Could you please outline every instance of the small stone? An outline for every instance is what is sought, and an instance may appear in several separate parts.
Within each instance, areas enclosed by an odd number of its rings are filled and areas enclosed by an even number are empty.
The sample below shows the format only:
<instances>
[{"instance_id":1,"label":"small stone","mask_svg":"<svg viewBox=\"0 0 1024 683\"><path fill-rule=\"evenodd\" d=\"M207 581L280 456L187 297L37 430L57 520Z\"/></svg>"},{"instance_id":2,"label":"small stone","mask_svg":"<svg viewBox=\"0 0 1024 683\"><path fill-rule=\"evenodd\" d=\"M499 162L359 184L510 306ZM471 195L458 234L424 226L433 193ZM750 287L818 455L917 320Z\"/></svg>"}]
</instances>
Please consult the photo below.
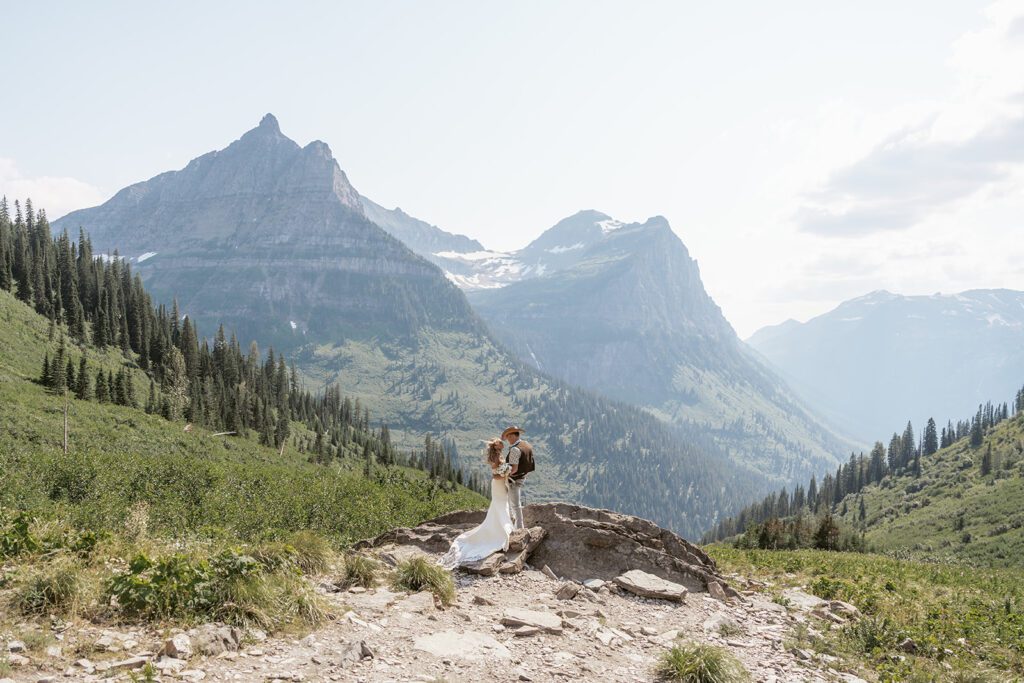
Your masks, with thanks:
<instances>
[{"instance_id":1,"label":"small stone","mask_svg":"<svg viewBox=\"0 0 1024 683\"><path fill-rule=\"evenodd\" d=\"M522 626L533 626L550 633L559 634L563 632L561 618L554 614L531 610L511 608L506 610L501 620L502 625L515 627Z\"/></svg>"},{"instance_id":2,"label":"small stone","mask_svg":"<svg viewBox=\"0 0 1024 683\"><path fill-rule=\"evenodd\" d=\"M645 626L640 628L640 634L647 636L654 636L658 634L658 631L651 627Z\"/></svg>"},{"instance_id":3,"label":"small stone","mask_svg":"<svg viewBox=\"0 0 1024 683\"><path fill-rule=\"evenodd\" d=\"M606 582L600 579L592 578L594 579L589 579L583 582L583 586L591 590L596 591L603 587Z\"/></svg>"},{"instance_id":4,"label":"small stone","mask_svg":"<svg viewBox=\"0 0 1024 683\"><path fill-rule=\"evenodd\" d=\"M915 641L911 638L907 637L897 645L898 649L906 653L912 654L918 651L918 647Z\"/></svg>"},{"instance_id":5,"label":"small stone","mask_svg":"<svg viewBox=\"0 0 1024 683\"><path fill-rule=\"evenodd\" d=\"M51 645L46 647L45 652L46 656L54 658L58 658L62 657L63 652L61 647L57 645Z\"/></svg>"},{"instance_id":6,"label":"small stone","mask_svg":"<svg viewBox=\"0 0 1024 683\"><path fill-rule=\"evenodd\" d=\"M483 606L492 606L496 603L484 597L476 594L473 598L473 604Z\"/></svg>"},{"instance_id":7,"label":"small stone","mask_svg":"<svg viewBox=\"0 0 1024 683\"><path fill-rule=\"evenodd\" d=\"M10 653L7 658L7 662L10 666L15 667L27 666L32 662L28 657L15 653Z\"/></svg>"},{"instance_id":8,"label":"small stone","mask_svg":"<svg viewBox=\"0 0 1024 683\"><path fill-rule=\"evenodd\" d=\"M170 657L163 657L157 661L154 666L162 672L171 673L175 673L183 670L187 667L187 662L181 659Z\"/></svg>"},{"instance_id":9,"label":"small stone","mask_svg":"<svg viewBox=\"0 0 1024 683\"><path fill-rule=\"evenodd\" d=\"M540 633L540 628L533 626L521 626L513 631L513 634L518 637L522 637L533 636Z\"/></svg>"},{"instance_id":10,"label":"small stone","mask_svg":"<svg viewBox=\"0 0 1024 683\"><path fill-rule=\"evenodd\" d=\"M555 595L558 600L570 600L576 597L582 588L580 585L572 582L568 582L560 586Z\"/></svg>"},{"instance_id":11,"label":"small stone","mask_svg":"<svg viewBox=\"0 0 1024 683\"><path fill-rule=\"evenodd\" d=\"M148 661L146 657L133 657L131 658L111 663L111 669L116 670L132 670L142 668Z\"/></svg>"},{"instance_id":12,"label":"small stone","mask_svg":"<svg viewBox=\"0 0 1024 683\"><path fill-rule=\"evenodd\" d=\"M8 652L15 653L23 653L26 649L24 642L17 640L10 640L7 645Z\"/></svg>"},{"instance_id":13,"label":"small stone","mask_svg":"<svg viewBox=\"0 0 1024 683\"><path fill-rule=\"evenodd\" d=\"M359 594L366 593L367 589L361 586L352 586L348 592L354 594Z\"/></svg>"},{"instance_id":14,"label":"small stone","mask_svg":"<svg viewBox=\"0 0 1024 683\"><path fill-rule=\"evenodd\" d=\"M550 578L556 581L560 580L553 570L551 570L549 566L545 564L542 569L542 573L543 573Z\"/></svg>"},{"instance_id":15,"label":"small stone","mask_svg":"<svg viewBox=\"0 0 1024 683\"><path fill-rule=\"evenodd\" d=\"M193 653L191 639L187 634L181 633L173 636L165 641L161 650L161 654L171 658L187 660L191 658Z\"/></svg>"},{"instance_id":16,"label":"small stone","mask_svg":"<svg viewBox=\"0 0 1024 683\"><path fill-rule=\"evenodd\" d=\"M728 598L722 586L718 581L707 581L707 588L710 595L714 598L723 602L727 602Z\"/></svg>"},{"instance_id":17,"label":"small stone","mask_svg":"<svg viewBox=\"0 0 1024 683\"><path fill-rule=\"evenodd\" d=\"M791 651L797 658L803 661L809 661L813 658L811 654L805 650L799 648L795 648Z\"/></svg>"},{"instance_id":18,"label":"small stone","mask_svg":"<svg viewBox=\"0 0 1024 683\"><path fill-rule=\"evenodd\" d=\"M76 661L75 664L79 667L86 671L88 673L92 673L95 669L95 665L89 660L84 658Z\"/></svg>"}]
</instances>

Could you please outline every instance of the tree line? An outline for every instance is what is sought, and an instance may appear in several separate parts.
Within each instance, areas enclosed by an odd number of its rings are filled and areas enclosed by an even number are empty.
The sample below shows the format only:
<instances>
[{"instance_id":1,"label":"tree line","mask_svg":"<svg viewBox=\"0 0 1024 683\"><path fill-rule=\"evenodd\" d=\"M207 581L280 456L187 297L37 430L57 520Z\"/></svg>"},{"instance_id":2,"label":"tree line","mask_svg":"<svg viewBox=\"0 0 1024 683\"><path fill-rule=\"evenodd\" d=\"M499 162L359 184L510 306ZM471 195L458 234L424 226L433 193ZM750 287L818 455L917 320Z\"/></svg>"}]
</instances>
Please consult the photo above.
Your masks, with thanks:
<instances>
[{"instance_id":1,"label":"tree line","mask_svg":"<svg viewBox=\"0 0 1024 683\"><path fill-rule=\"evenodd\" d=\"M974 416L954 423L950 421L939 430L934 419L930 417L920 437L916 437L910 420L902 433L893 433L887 447L880 441L876 442L870 453L851 454L848 462L840 464L835 473L826 474L820 484L813 475L807 486L799 485L790 493L785 487L744 508L737 514L720 521L702 537L704 542L720 541L740 534L746 535L744 541L762 547L771 547L771 539L786 537L807 540L815 523L807 521L805 515L816 516L821 524L826 517L833 526L832 515L843 505L842 515L847 513L845 498L881 481L889 475L908 475L920 477L930 455L963 439L968 439L972 448L980 447L987 432L997 425L1024 410L1024 389L1020 389L1011 403L994 404L990 402L980 405ZM858 544L855 538L846 538L841 542L838 525L827 549L857 549ZM981 459L982 475L992 466L990 455ZM862 498L857 516L863 521L866 512Z\"/></svg>"},{"instance_id":2,"label":"tree line","mask_svg":"<svg viewBox=\"0 0 1024 683\"><path fill-rule=\"evenodd\" d=\"M336 386L315 394L300 386L296 369L271 348L264 355L253 341L245 354L237 338L220 327L211 341L202 337L190 318L180 312L176 301L171 308L153 303L140 278L116 251L110 256L94 254L89 236L82 230L76 243L64 232L54 238L44 210L35 210L30 200L10 206L5 196L0 202L0 286L51 321L51 338L59 334L58 351L45 355L38 381L55 393L138 408L165 418L241 435L254 431L263 445L280 449L289 440L313 462L327 464L340 459L358 459L371 474L376 464L413 466L446 485L467 484L482 492L489 482L476 475L468 476L457 466L452 445L427 438L423 451L400 452L392 443L387 425L371 428L369 411L356 400L344 397ZM88 361L88 349L118 349L127 361L115 372ZM138 393L132 368L139 368L148 379L148 389ZM304 424L309 432L292 435L292 421Z\"/></svg>"}]
</instances>

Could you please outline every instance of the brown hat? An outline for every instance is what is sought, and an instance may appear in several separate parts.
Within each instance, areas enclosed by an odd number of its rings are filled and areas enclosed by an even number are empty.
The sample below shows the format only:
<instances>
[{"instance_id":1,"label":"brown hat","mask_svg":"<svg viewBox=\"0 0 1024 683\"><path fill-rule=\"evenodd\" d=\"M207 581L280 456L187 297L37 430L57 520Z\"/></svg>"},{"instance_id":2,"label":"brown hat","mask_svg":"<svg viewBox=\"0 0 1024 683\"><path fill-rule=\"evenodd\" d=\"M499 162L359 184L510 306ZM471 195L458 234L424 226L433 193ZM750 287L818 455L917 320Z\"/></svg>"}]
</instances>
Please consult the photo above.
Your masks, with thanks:
<instances>
[{"instance_id":1,"label":"brown hat","mask_svg":"<svg viewBox=\"0 0 1024 683\"><path fill-rule=\"evenodd\" d=\"M508 435L512 433L518 434L524 432L521 428L517 426L509 426L502 432L501 437L503 440L507 440Z\"/></svg>"}]
</instances>

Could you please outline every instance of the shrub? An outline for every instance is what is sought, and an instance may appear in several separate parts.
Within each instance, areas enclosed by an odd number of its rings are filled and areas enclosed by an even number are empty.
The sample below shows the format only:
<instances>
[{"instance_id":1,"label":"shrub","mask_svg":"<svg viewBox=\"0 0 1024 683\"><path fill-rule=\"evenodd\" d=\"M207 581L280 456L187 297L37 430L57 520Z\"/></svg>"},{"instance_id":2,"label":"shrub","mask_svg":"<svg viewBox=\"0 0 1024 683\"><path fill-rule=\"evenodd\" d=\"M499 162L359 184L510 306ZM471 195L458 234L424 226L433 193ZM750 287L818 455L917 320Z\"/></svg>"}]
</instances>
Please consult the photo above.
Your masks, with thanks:
<instances>
[{"instance_id":1,"label":"shrub","mask_svg":"<svg viewBox=\"0 0 1024 683\"><path fill-rule=\"evenodd\" d=\"M288 541L288 545L295 550L295 564L306 574L322 574L328 569L334 556L333 550L327 540L314 532L306 530L293 533Z\"/></svg>"},{"instance_id":2,"label":"shrub","mask_svg":"<svg viewBox=\"0 0 1024 683\"><path fill-rule=\"evenodd\" d=\"M398 563L396 567L392 582L393 587L412 592L428 590L440 599L441 603L448 606L455 600L455 592L454 583L449 572L426 557L415 557Z\"/></svg>"},{"instance_id":3,"label":"shrub","mask_svg":"<svg viewBox=\"0 0 1024 683\"><path fill-rule=\"evenodd\" d=\"M704 644L684 643L673 647L662 655L656 669L656 675L659 680L680 683L739 683L749 681L750 677L748 672L736 658L723 648Z\"/></svg>"},{"instance_id":4,"label":"shrub","mask_svg":"<svg viewBox=\"0 0 1024 683\"><path fill-rule=\"evenodd\" d=\"M368 588L375 585L380 568L380 564L375 560L364 555L356 554L351 554L345 557L343 576L340 584L344 586L356 585Z\"/></svg>"},{"instance_id":5,"label":"shrub","mask_svg":"<svg viewBox=\"0 0 1024 683\"><path fill-rule=\"evenodd\" d=\"M29 517L22 511L0 530L0 558L13 557L23 554L34 553L40 551L42 546L39 540L31 533Z\"/></svg>"},{"instance_id":6,"label":"shrub","mask_svg":"<svg viewBox=\"0 0 1024 683\"><path fill-rule=\"evenodd\" d=\"M81 601L82 590L81 567L72 560L61 558L30 570L26 577L17 583L11 597L11 605L14 610L24 615L43 615L51 613L72 614L78 611Z\"/></svg>"},{"instance_id":7,"label":"shrub","mask_svg":"<svg viewBox=\"0 0 1024 683\"><path fill-rule=\"evenodd\" d=\"M315 595L294 569L281 565L276 569L267 569L266 563L236 549L227 549L209 559L196 558L181 554L173 554L154 560L141 553L131 561L127 570L111 579L107 591L126 615L142 618L214 618L237 626L258 626L265 629L272 629L294 622L316 625L327 615Z\"/></svg>"},{"instance_id":8,"label":"shrub","mask_svg":"<svg viewBox=\"0 0 1024 683\"><path fill-rule=\"evenodd\" d=\"M850 625L846 631L846 637L850 640L857 650L865 654L872 655L886 652L894 648L900 639L901 634L888 618L866 617Z\"/></svg>"}]
</instances>

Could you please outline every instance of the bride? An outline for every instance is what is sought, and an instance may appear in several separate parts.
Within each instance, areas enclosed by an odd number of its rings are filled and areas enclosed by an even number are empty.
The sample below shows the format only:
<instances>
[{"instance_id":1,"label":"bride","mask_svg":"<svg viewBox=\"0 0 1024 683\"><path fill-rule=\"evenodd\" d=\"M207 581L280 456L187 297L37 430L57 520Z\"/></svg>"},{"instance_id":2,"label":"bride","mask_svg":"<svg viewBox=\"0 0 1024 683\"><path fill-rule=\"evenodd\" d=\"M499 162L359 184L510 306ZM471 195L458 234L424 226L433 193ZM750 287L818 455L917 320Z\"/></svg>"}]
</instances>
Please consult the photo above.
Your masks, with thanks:
<instances>
[{"instance_id":1,"label":"bride","mask_svg":"<svg viewBox=\"0 0 1024 683\"><path fill-rule=\"evenodd\" d=\"M507 479L512 467L502 461L503 443L501 439L495 439L487 443L486 460L492 470L491 493L491 503L484 521L478 526L463 533L455 539L447 553L439 560L439 564L448 569L453 569L459 565L478 561L499 550L508 550L509 536L515 527L509 511Z\"/></svg>"}]
</instances>

